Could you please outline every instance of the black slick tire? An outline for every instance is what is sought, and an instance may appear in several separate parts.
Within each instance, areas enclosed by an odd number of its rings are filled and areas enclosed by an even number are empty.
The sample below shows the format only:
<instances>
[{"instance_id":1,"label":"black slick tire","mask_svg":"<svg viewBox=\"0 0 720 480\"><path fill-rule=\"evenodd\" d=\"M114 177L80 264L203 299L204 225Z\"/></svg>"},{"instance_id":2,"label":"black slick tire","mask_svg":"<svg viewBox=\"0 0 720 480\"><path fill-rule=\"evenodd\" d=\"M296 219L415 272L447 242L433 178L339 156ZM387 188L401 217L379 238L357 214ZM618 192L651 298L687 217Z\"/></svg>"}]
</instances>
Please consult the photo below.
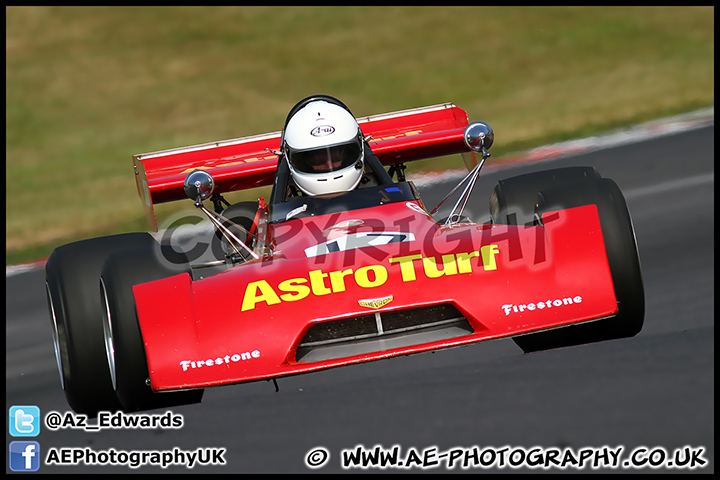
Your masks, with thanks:
<instances>
[{"instance_id":1,"label":"black slick tire","mask_svg":"<svg viewBox=\"0 0 720 480\"><path fill-rule=\"evenodd\" d=\"M539 192L536 209L537 219L545 212L593 204L597 206L608 261L613 282L619 312L614 316L596 321L514 338L515 342L526 353L543 350L635 336L640 332L643 326L645 309L644 287L633 224L624 198L616 183L609 179L595 178L559 185Z\"/></svg>"},{"instance_id":2,"label":"black slick tire","mask_svg":"<svg viewBox=\"0 0 720 480\"><path fill-rule=\"evenodd\" d=\"M177 252L169 248L153 247L125 251L108 257L104 264L101 276L100 295L105 306L103 317L107 354L110 364L111 375L117 396L124 410L129 412L162 408L201 402L203 389L174 392L154 392L148 383L149 375L144 343L137 316L132 286L165 278L180 274L192 274L186 254Z\"/></svg>"},{"instance_id":3,"label":"black slick tire","mask_svg":"<svg viewBox=\"0 0 720 480\"><path fill-rule=\"evenodd\" d=\"M69 405L75 412L94 417L100 411L115 411L121 408L112 386L105 351L102 326L102 312L104 308L98 294L99 279L103 263L108 255L130 248L140 247L149 248L157 242L147 233L131 233L84 240L59 247L53 251L46 264L46 289L57 363L65 396Z\"/></svg>"},{"instance_id":4,"label":"black slick tire","mask_svg":"<svg viewBox=\"0 0 720 480\"><path fill-rule=\"evenodd\" d=\"M591 166L575 166L556 169L545 170L512 177L498 181L490 197L490 212L493 223L516 225L531 225L534 219L535 207L538 192L542 190L571 182L592 178L600 178L600 174Z\"/></svg>"}]
</instances>

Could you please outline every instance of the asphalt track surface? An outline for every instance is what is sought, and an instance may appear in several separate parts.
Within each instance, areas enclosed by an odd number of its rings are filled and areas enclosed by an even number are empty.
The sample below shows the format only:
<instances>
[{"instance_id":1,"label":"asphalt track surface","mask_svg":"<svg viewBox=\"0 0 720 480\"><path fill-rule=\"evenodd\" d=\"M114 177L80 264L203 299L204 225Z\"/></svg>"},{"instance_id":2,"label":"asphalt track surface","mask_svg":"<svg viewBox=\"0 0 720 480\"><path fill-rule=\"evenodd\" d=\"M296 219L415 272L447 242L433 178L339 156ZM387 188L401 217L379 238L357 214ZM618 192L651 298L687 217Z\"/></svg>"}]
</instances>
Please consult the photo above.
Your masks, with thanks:
<instances>
[{"instance_id":1,"label":"asphalt track surface","mask_svg":"<svg viewBox=\"0 0 720 480\"><path fill-rule=\"evenodd\" d=\"M714 125L703 128L615 148L506 169L488 168L480 178L470 203L474 219L486 220L488 196L497 179L526 172L569 165L591 165L617 182L625 195L635 225L646 290L646 315L644 331L632 338L524 355L510 339L356 365L278 380L279 392L267 381L208 389L201 404L172 409L184 419L180 429L86 431L72 428L51 432L44 424L37 438L43 460L51 449L73 447L104 451L171 451L175 447L188 451L206 447L222 448L225 465L185 467L69 466L41 465L40 472L66 473L75 472L307 473L306 456L320 446L330 454L320 473L342 472L342 451L348 449L398 446L400 460L416 452L429 462L427 469L415 468L409 471L445 472L455 446L470 455L469 472L518 471L506 465L534 447L579 453L585 448L620 450L621 468L601 471L714 473ZM38 405L42 413L68 411L55 366L42 269L6 278L6 409L13 405ZM666 468L676 449L699 452L706 463L693 470ZM496 449L495 468L505 454L505 469L482 468L473 463L472 450ZM426 205L433 206L455 183L446 182L422 188ZM622 463L635 451L648 462L641 469L625 468ZM407 470L375 467L359 472L403 472ZM462 472L462 457L454 462L452 472ZM486 452L483 461L490 464L492 456ZM567 472L579 471L570 463Z\"/></svg>"}]
</instances>

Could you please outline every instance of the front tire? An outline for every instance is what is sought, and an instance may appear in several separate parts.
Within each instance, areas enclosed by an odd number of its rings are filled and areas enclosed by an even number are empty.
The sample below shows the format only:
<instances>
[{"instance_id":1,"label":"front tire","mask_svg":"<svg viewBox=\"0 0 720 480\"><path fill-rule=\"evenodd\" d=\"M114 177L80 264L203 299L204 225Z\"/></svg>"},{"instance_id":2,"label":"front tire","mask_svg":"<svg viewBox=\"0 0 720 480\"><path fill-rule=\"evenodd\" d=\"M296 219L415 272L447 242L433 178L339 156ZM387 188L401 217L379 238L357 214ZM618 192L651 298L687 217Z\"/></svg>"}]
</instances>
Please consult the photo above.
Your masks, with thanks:
<instances>
[{"instance_id":1,"label":"front tire","mask_svg":"<svg viewBox=\"0 0 720 480\"><path fill-rule=\"evenodd\" d=\"M180 274L192 274L186 254L158 246L151 249L144 248L125 251L107 258L104 264L101 276L100 293L104 305L103 320L107 360L116 394L125 411L139 411L201 402L203 393L202 389L178 392L153 392L149 384L149 374L144 344L137 316L132 286L165 278Z\"/></svg>"},{"instance_id":2,"label":"front tire","mask_svg":"<svg viewBox=\"0 0 720 480\"><path fill-rule=\"evenodd\" d=\"M584 181L558 186L542 192L538 195L537 215L541 216L544 212L593 204L597 206L608 261L613 282L618 309L618 313L613 317L581 325L576 325L560 330L562 346L574 345L635 336L643 329L645 308L644 287L634 228L624 197L615 182L610 179L589 179Z\"/></svg>"},{"instance_id":3,"label":"front tire","mask_svg":"<svg viewBox=\"0 0 720 480\"><path fill-rule=\"evenodd\" d=\"M104 308L97 293L101 268L107 256L125 249L138 247L149 248L157 242L147 233L131 233L84 240L59 247L53 251L46 264L46 290L52 325L53 342L62 386L68 403L75 412L94 417L100 411L115 411L121 408L113 389L105 354L102 325L102 313Z\"/></svg>"},{"instance_id":4,"label":"front tire","mask_svg":"<svg viewBox=\"0 0 720 480\"><path fill-rule=\"evenodd\" d=\"M514 177L498 184L491 198L491 208L495 208L493 213L511 222L529 225L537 222L544 212L593 204L597 206L618 307L618 314L607 319L514 337L515 343L526 353L607 340L631 337L640 332L643 326L645 309L643 280L633 224L624 197L614 181L602 178L590 167L572 167Z\"/></svg>"},{"instance_id":5,"label":"front tire","mask_svg":"<svg viewBox=\"0 0 720 480\"><path fill-rule=\"evenodd\" d=\"M490 212L493 223L516 225L533 225L537 193L542 190L577 181L601 177L594 167L586 166L569 167L540 171L512 177L498 181L490 197Z\"/></svg>"}]
</instances>

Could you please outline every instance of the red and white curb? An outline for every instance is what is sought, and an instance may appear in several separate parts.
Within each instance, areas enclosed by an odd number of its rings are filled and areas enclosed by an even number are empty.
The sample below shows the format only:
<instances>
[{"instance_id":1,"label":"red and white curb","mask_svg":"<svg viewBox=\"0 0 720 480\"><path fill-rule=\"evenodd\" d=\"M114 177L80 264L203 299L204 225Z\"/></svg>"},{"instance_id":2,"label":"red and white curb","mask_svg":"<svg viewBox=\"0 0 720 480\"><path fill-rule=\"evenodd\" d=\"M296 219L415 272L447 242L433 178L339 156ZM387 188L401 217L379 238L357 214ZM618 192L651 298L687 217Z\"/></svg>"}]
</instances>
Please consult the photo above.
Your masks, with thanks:
<instances>
[{"instance_id":1,"label":"red and white curb","mask_svg":"<svg viewBox=\"0 0 720 480\"><path fill-rule=\"evenodd\" d=\"M522 153L505 156L501 163L485 167L486 171L511 168L515 166L531 163L552 161L572 155L635 143L658 137L689 131L714 124L714 106L689 113L657 120L626 128L615 130L602 135L543 146ZM467 169L452 169L439 172L422 172L414 174L412 179L415 184L425 186L440 182L462 179L467 173ZM47 258L26 264L6 266L6 278L27 272L44 268ZM708 179L702 178L704 184ZM714 177L709 180L714 182Z\"/></svg>"},{"instance_id":2,"label":"red and white curb","mask_svg":"<svg viewBox=\"0 0 720 480\"><path fill-rule=\"evenodd\" d=\"M23 273L40 269L44 269L47 259L44 259L36 261L30 263L18 265L12 265L6 266L6 278Z\"/></svg>"},{"instance_id":3,"label":"red and white curb","mask_svg":"<svg viewBox=\"0 0 720 480\"><path fill-rule=\"evenodd\" d=\"M501 162L484 166L485 172L511 168L529 163L534 163L551 161L577 154L600 150L639 142L655 138L693 130L714 124L714 106L689 113L653 121L630 127L614 130L601 135L538 147L528 151L504 156ZM465 168L448 170L437 172L414 173L412 181L417 185L427 185L435 183L461 179L468 173Z\"/></svg>"}]
</instances>

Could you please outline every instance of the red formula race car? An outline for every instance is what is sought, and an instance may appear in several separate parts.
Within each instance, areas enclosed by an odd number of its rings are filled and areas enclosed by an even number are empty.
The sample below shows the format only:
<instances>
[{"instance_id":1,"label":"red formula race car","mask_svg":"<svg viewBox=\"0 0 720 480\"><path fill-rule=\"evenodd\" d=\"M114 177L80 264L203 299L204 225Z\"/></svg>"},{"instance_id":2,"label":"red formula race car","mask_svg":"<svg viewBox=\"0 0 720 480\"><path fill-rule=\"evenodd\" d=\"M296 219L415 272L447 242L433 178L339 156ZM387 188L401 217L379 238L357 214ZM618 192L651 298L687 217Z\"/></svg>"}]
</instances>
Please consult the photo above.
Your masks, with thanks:
<instances>
[{"instance_id":1,"label":"red formula race car","mask_svg":"<svg viewBox=\"0 0 720 480\"><path fill-rule=\"evenodd\" d=\"M134 411L199 402L206 387L274 378L510 336L526 352L632 336L641 331L644 315L644 291L633 227L623 196L614 182L587 166L542 171L499 181L490 195L491 223L474 223L462 213L493 141L493 131L485 122L468 122L466 112L451 103L434 106L356 119L360 130L358 181L344 192L310 195L295 180L290 153L307 153L288 144L288 122L282 132L133 156L137 185L149 222L157 230L153 204L190 198L214 225L215 258L203 261L144 232L84 240L57 248L46 263L46 282L58 365L65 394L72 410L93 415L102 410ZM459 192L450 216L437 222L423 203L414 184L404 178L404 163L419 159L460 153L470 172L445 199ZM273 184L270 199L229 205L222 193ZM288 121L309 102L320 101L346 109L336 98L320 95L306 98L291 110ZM343 129L327 120L312 131L318 138Z\"/></svg>"}]
</instances>

